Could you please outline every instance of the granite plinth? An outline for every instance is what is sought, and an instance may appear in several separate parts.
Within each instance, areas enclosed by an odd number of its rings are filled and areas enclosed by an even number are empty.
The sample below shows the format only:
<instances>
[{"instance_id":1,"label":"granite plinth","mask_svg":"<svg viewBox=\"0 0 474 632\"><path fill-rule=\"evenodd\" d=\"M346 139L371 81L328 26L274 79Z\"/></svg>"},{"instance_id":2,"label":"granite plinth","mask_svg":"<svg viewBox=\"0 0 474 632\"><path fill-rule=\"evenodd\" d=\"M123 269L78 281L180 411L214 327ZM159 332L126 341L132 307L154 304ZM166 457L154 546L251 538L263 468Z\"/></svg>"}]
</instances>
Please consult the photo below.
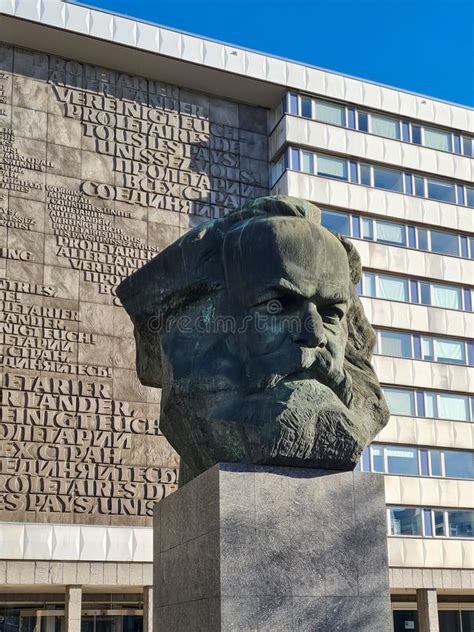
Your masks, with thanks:
<instances>
[{"instance_id":1,"label":"granite plinth","mask_svg":"<svg viewBox=\"0 0 474 632\"><path fill-rule=\"evenodd\" d=\"M154 527L154 632L215 632L219 631L258 632L388 632L393 630L390 603L386 535L386 513L382 475L293 468L283 468L218 464L156 505Z\"/></svg>"}]
</instances>

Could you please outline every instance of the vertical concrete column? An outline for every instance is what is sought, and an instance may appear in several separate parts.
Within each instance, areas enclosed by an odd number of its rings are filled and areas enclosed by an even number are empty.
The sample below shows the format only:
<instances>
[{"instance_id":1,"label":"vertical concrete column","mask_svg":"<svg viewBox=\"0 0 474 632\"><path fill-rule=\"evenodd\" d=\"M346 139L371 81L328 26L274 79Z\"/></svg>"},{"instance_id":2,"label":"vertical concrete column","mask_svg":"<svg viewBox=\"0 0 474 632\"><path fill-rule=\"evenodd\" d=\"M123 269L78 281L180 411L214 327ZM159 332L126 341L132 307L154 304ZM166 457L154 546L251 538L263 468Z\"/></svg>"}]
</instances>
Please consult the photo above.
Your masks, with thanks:
<instances>
[{"instance_id":1,"label":"vertical concrete column","mask_svg":"<svg viewBox=\"0 0 474 632\"><path fill-rule=\"evenodd\" d=\"M66 586L65 601L65 632L81 632L81 617L82 595L82 586Z\"/></svg>"},{"instance_id":2,"label":"vertical concrete column","mask_svg":"<svg viewBox=\"0 0 474 632\"><path fill-rule=\"evenodd\" d=\"M437 600L437 591L434 589L419 589L416 591L417 599L418 621L419 632L439 632L439 624Z\"/></svg>"},{"instance_id":3,"label":"vertical concrete column","mask_svg":"<svg viewBox=\"0 0 474 632\"><path fill-rule=\"evenodd\" d=\"M143 632L153 632L153 586L145 586L143 589Z\"/></svg>"}]
</instances>

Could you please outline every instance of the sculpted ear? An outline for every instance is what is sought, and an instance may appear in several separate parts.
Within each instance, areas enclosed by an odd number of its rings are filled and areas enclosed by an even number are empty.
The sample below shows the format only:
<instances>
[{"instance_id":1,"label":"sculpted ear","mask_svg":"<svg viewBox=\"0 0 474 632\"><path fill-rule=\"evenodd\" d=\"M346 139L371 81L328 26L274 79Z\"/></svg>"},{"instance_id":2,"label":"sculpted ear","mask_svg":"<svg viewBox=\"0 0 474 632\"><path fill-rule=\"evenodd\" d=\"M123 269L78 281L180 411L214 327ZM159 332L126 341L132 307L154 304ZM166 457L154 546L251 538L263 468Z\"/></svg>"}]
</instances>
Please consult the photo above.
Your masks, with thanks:
<instances>
[{"instance_id":1,"label":"sculpted ear","mask_svg":"<svg viewBox=\"0 0 474 632\"><path fill-rule=\"evenodd\" d=\"M144 323L140 323L134 322L134 332L136 347L136 368L138 377L141 383L146 386L162 388L162 373L161 350L160 337L157 331L154 331L152 318Z\"/></svg>"}]
</instances>

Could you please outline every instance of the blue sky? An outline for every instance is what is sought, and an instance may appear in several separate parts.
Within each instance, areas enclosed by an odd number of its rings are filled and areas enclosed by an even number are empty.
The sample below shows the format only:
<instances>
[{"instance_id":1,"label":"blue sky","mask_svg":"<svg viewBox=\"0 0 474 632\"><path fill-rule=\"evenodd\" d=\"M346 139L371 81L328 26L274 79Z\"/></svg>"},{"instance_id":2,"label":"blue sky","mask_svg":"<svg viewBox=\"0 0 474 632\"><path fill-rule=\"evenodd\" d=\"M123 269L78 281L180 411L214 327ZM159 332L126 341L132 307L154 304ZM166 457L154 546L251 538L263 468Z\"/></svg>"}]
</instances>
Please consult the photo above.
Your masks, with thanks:
<instances>
[{"instance_id":1,"label":"blue sky","mask_svg":"<svg viewBox=\"0 0 474 632\"><path fill-rule=\"evenodd\" d=\"M474 107L474 0L89 0L86 4L150 21L166 26L371 80Z\"/></svg>"}]
</instances>

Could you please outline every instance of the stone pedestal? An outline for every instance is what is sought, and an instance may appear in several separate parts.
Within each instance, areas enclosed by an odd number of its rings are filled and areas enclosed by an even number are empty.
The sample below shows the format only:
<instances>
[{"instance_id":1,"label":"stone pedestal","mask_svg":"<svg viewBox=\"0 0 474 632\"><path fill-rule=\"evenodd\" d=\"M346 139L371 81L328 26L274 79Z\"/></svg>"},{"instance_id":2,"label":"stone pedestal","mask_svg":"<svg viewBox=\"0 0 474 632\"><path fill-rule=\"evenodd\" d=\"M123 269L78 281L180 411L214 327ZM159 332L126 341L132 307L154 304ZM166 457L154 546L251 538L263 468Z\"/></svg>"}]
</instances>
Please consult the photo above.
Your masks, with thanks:
<instances>
[{"instance_id":1,"label":"stone pedestal","mask_svg":"<svg viewBox=\"0 0 474 632\"><path fill-rule=\"evenodd\" d=\"M154 545L154 632L252 632L388 632L393 630L389 592L383 476L374 474L219 464L158 503L155 510Z\"/></svg>"}]
</instances>

